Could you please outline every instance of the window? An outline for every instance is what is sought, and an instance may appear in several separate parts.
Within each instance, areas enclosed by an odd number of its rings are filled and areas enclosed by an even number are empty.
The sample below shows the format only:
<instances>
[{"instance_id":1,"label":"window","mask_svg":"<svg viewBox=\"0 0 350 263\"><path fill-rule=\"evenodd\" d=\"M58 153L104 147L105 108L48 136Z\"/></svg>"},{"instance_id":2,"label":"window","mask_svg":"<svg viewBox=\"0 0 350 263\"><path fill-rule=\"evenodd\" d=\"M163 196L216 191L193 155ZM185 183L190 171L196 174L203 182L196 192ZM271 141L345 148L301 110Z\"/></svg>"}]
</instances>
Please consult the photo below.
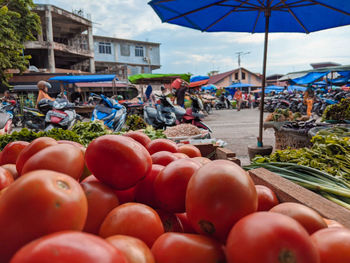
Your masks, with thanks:
<instances>
[{"instance_id":1,"label":"window","mask_svg":"<svg viewBox=\"0 0 350 263\"><path fill-rule=\"evenodd\" d=\"M245 80L246 76L246 75L243 71L242 73L242 80Z\"/></svg>"},{"instance_id":2,"label":"window","mask_svg":"<svg viewBox=\"0 0 350 263\"><path fill-rule=\"evenodd\" d=\"M239 79L238 74L238 72L236 72L235 75L235 80L238 80Z\"/></svg>"},{"instance_id":3,"label":"window","mask_svg":"<svg viewBox=\"0 0 350 263\"><path fill-rule=\"evenodd\" d=\"M99 53L102 54L111 54L112 52L111 43L105 42L99 42Z\"/></svg>"},{"instance_id":4,"label":"window","mask_svg":"<svg viewBox=\"0 0 350 263\"><path fill-rule=\"evenodd\" d=\"M121 44L120 46L120 50L121 56L130 56L130 45L126 44Z\"/></svg>"},{"instance_id":5,"label":"window","mask_svg":"<svg viewBox=\"0 0 350 263\"><path fill-rule=\"evenodd\" d=\"M135 56L138 57L143 57L144 55L144 51L142 46L135 46Z\"/></svg>"}]
</instances>

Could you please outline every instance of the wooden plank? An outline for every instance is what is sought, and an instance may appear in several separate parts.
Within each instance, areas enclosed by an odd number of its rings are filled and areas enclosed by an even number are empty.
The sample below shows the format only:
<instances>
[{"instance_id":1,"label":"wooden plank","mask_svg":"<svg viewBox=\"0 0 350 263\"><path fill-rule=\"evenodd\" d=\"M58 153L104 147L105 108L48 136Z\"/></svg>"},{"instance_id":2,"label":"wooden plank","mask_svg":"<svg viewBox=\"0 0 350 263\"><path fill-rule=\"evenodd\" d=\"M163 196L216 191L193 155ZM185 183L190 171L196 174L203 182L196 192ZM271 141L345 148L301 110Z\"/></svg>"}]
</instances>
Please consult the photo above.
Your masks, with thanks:
<instances>
[{"instance_id":1,"label":"wooden plank","mask_svg":"<svg viewBox=\"0 0 350 263\"><path fill-rule=\"evenodd\" d=\"M200 151L203 157L206 157L213 160L216 158L216 150L217 146L215 146L212 144L195 144L194 146L198 148Z\"/></svg>"},{"instance_id":2,"label":"wooden plank","mask_svg":"<svg viewBox=\"0 0 350 263\"><path fill-rule=\"evenodd\" d=\"M255 184L264 185L270 188L275 192L281 202L297 202L305 205L319 212L322 216L326 218L335 220L347 227L350 228L350 210L340 206L328 200L317 194L275 174L263 168L251 170L249 172Z\"/></svg>"},{"instance_id":3,"label":"wooden plank","mask_svg":"<svg viewBox=\"0 0 350 263\"><path fill-rule=\"evenodd\" d=\"M216 151L216 159L225 159L229 158L236 157L236 154L230 150L226 148L217 148Z\"/></svg>"}]
</instances>

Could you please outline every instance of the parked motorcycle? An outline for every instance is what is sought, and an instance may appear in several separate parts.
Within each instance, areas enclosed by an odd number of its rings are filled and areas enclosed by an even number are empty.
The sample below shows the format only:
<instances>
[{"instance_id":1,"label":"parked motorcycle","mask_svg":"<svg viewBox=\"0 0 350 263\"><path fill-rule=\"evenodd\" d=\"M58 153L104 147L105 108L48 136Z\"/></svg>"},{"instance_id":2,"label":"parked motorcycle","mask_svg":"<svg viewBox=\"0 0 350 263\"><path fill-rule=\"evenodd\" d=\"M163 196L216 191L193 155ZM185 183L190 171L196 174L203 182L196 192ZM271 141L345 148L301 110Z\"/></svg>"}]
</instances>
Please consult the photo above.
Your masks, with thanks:
<instances>
[{"instance_id":1,"label":"parked motorcycle","mask_svg":"<svg viewBox=\"0 0 350 263\"><path fill-rule=\"evenodd\" d=\"M156 105L156 108L149 106L144 106L144 119L148 125L152 125L156 129L164 129L169 126L173 126L177 124L177 120L182 120L182 118L186 113L185 109L179 106L175 106L167 96L163 95L156 95L161 103Z\"/></svg>"},{"instance_id":2,"label":"parked motorcycle","mask_svg":"<svg viewBox=\"0 0 350 263\"><path fill-rule=\"evenodd\" d=\"M45 129L46 125L45 121L45 117L48 111L49 111L53 108L53 104L54 102L48 99L42 99L38 104L38 108L23 107L23 117L22 122L23 120L23 126L37 131Z\"/></svg>"},{"instance_id":3,"label":"parked motorcycle","mask_svg":"<svg viewBox=\"0 0 350 263\"><path fill-rule=\"evenodd\" d=\"M232 107L231 103L230 102L226 97L222 96L219 96L221 97L217 100L216 101L214 106L216 110L225 109L231 109Z\"/></svg>"},{"instance_id":4,"label":"parked motorcycle","mask_svg":"<svg viewBox=\"0 0 350 263\"><path fill-rule=\"evenodd\" d=\"M204 114L200 113L203 112L204 108L202 101L196 96L191 96L192 103L191 107L186 109L186 112L182 118L181 124L182 123L189 123L199 128L200 128L210 131L208 132L212 132L212 130L201 120L204 118Z\"/></svg>"},{"instance_id":5,"label":"parked motorcycle","mask_svg":"<svg viewBox=\"0 0 350 263\"><path fill-rule=\"evenodd\" d=\"M0 107L0 134L10 134L12 129L12 120L13 116L8 112L8 108L7 105L1 104Z\"/></svg>"},{"instance_id":6,"label":"parked motorcycle","mask_svg":"<svg viewBox=\"0 0 350 263\"><path fill-rule=\"evenodd\" d=\"M103 121L106 126L116 132L120 131L125 123L127 114L127 111L125 107L117 102L117 101L110 98L106 97L102 94L98 95L94 94L89 95L99 100L99 102L96 106L93 111L91 121L98 120Z\"/></svg>"},{"instance_id":7,"label":"parked motorcycle","mask_svg":"<svg viewBox=\"0 0 350 263\"><path fill-rule=\"evenodd\" d=\"M56 128L71 129L74 124L75 124L77 120L80 120L80 116L75 112L75 105L74 103L70 103L67 99L58 98L53 102L52 109L47 112L45 118L46 128L45 126L45 131L52 130L50 129Z\"/></svg>"}]
</instances>

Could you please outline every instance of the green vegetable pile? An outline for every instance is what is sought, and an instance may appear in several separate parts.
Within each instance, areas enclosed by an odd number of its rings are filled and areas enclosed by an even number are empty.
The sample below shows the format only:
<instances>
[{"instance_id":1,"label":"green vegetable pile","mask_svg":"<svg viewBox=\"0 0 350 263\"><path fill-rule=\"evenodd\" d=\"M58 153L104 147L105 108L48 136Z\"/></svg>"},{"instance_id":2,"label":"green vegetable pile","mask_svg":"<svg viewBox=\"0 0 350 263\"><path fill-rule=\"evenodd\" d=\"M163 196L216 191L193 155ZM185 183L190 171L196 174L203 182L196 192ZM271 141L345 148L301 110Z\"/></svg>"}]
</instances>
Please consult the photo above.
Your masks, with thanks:
<instances>
[{"instance_id":1,"label":"green vegetable pile","mask_svg":"<svg viewBox=\"0 0 350 263\"><path fill-rule=\"evenodd\" d=\"M125 124L128 130L136 130L145 129L147 126L146 122L143 119L143 118L137 115L128 115L127 119Z\"/></svg>"},{"instance_id":2,"label":"green vegetable pile","mask_svg":"<svg viewBox=\"0 0 350 263\"><path fill-rule=\"evenodd\" d=\"M345 98L347 99L342 99L340 103L332 105L329 105L325 110L322 117L322 121L329 120L342 121L346 120L350 120L350 98Z\"/></svg>"},{"instance_id":3,"label":"green vegetable pile","mask_svg":"<svg viewBox=\"0 0 350 263\"><path fill-rule=\"evenodd\" d=\"M86 146L93 140L98 137L108 134L112 134L112 131L102 124L104 123L97 121L92 122L79 122L73 126L72 130L55 129L45 132L35 132L26 128L22 129L21 131L17 132L16 131L11 134L7 134L0 136L0 149L2 150L8 143L16 141L25 141L30 142L37 138L42 137L50 137L56 140L68 140L76 142ZM144 129L144 133L149 136L152 140L159 138L166 138L162 130L154 130L152 126L148 126ZM125 130L115 134L122 134L128 132Z\"/></svg>"},{"instance_id":4,"label":"green vegetable pile","mask_svg":"<svg viewBox=\"0 0 350 263\"><path fill-rule=\"evenodd\" d=\"M350 183L342 178L336 177L329 174L321 171L317 169L305 166L292 163L283 163L277 162L265 163L261 163L255 162L249 166L243 167L247 170L259 168L264 168L280 176L304 187L315 192L332 201L350 210Z\"/></svg>"},{"instance_id":5,"label":"green vegetable pile","mask_svg":"<svg viewBox=\"0 0 350 263\"><path fill-rule=\"evenodd\" d=\"M253 159L253 163L261 163L282 162L293 163L318 169L339 178L343 178L350 182L350 137L339 137L333 134L324 136L318 133L317 135L312 138L313 147L309 148L279 150L268 156L263 157L259 156Z\"/></svg>"}]
</instances>

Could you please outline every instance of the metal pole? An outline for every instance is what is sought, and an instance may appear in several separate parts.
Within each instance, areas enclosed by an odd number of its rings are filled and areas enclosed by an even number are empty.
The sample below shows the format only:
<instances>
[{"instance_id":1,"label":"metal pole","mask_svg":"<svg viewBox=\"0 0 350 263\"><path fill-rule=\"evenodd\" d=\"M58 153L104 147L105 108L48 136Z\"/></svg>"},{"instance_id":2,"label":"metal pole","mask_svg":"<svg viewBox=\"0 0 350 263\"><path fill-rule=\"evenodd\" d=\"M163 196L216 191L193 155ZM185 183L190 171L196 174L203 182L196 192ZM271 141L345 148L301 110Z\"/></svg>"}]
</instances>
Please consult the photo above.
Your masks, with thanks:
<instances>
[{"instance_id":1,"label":"metal pole","mask_svg":"<svg viewBox=\"0 0 350 263\"><path fill-rule=\"evenodd\" d=\"M270 10L266 10L265 13L265 35L264 48L263 67L263 71L262 88L262 92L260 104L260 113L259 128L258 147L263 147L263 125L264 105L265 90L266 78L266 72L267 54L268 40L269 26Z\"/></svg>"}]
</instances>

